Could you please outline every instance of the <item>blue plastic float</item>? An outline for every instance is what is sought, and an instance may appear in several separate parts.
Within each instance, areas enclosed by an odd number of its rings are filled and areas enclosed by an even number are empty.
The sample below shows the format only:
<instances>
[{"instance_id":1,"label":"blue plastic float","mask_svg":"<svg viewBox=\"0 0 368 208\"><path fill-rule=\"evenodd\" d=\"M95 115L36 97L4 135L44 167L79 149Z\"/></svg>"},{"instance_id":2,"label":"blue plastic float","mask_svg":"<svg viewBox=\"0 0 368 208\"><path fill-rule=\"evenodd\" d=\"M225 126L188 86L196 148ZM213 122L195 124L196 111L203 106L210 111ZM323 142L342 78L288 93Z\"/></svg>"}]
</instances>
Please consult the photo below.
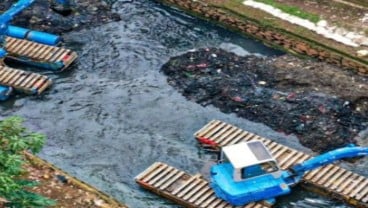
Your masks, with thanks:
<instances>
[{"instance_id":1,"label":"blue plastic float","mask_svg":"<svg viewBox=\"0 0 368 208\"><path fill-rule=\"evenodd\" d=\"M0 85L0 101L3 101L8 99L11 94L13 90L12 87L6 86L4 86Z\"/></svg>"},{"instance_id":2,"label":"blue plastic float","mask_svg":"<svg viewBox=\"0 0 368 208\"><path fill-rule=\"evenodd\" d=\"M60 43L61 39L60 36L48 33L32 30L31 30L24 28L10 25L6 33L8 36L20 39L24 39L32 41L43 44L54 46Z\"/></svg>"}]
</instances>

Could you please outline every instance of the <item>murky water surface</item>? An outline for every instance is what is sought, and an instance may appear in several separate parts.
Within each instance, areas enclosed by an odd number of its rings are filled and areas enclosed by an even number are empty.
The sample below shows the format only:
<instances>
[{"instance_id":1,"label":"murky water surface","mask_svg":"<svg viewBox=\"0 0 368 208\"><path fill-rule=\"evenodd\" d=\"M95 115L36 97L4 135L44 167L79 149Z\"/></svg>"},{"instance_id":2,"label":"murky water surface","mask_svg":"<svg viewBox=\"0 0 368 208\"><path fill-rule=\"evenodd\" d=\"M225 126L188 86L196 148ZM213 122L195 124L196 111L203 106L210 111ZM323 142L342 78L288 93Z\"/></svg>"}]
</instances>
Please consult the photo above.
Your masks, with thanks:
<instances>
[{"instance_id":1,"label":"murky water surface","mask_svg":"<svg viewBox=\"0 0 368 208\"><path fill-rule=\"evenodd\" d=\"M276 55L280 53L251 40L191 17L148 0L122 1L115 3L115 8L121 15L123 20L97 28L70 33L65 36L67 46L77 51L80 57L78 63L70 71L57 74L45 72L54 79L54 87L41 97L20 96L1 105L1 116L19 115L26 118L26 125L32 129L45 133L48 137L48 141L40 156L60 167L75 176L93 185L132 207L179 207L170 202L143 190L132 179L155 161L161 161L192 173L207 174L211 156L200 151L193 137L193 133L212 119L220 119L255 133L307 152L309 151L301 147L295 138L278 134L262 124L249 122L234 115L221 113L214 107L204 107L187 100L167 84L166 78L158 69L172 56L180 54L194 48L205 47L221 47L241 54L256 53L262 55ZM290 196L281 198L278 207L346 207L336 202L324 199L312 194L298 190ZM360 164L360 171L368 165Z\"/></svg>"}]
</instances>

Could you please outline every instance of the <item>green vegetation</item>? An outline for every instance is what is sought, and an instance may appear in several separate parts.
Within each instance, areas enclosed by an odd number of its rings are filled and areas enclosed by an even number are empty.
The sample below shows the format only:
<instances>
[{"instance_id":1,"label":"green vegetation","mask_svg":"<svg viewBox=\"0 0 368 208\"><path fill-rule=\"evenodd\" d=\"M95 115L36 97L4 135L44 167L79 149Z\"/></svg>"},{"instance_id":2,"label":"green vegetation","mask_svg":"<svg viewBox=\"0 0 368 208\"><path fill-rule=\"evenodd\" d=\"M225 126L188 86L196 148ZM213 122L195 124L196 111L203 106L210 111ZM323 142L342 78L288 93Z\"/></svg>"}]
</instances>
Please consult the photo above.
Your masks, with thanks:
<instances>
[{"instance_id":1,"label":"green vegetation","mask_svg":"<svg viewBox=\"0 0 368 208\"><path fill-rule=\"evenodd\" d=\"M303 19L306 19L312 22L317 23L320 19L320 17L319 16L314 14L308 13L299 9L298 7L290 6L282 4L279 3L274 0L255 0L255 1L270 5L281 10L282 11L291 15L293 15L299 17Z\"/></svg>"},{"instance_id":2,"label":"green vegetation","mask_svg":"<svg viewBox=\"0 0 368 208\"><path fill-rule=\"evenodd\" d=\"M27 191L27 188L37 185L36 181L31 181L22 179L21 176L25 174L24 166L25 158L23 152L28 150L34 153L40 152L45 140L45 136L41 134L30 132L22 126L23 120L18 117L11 117L0 121L0 196L8 202L4 203L6 207L19 208L34 208L50 206L55 204L55 202L37 194Z\"/></svg>"}]
</instances>

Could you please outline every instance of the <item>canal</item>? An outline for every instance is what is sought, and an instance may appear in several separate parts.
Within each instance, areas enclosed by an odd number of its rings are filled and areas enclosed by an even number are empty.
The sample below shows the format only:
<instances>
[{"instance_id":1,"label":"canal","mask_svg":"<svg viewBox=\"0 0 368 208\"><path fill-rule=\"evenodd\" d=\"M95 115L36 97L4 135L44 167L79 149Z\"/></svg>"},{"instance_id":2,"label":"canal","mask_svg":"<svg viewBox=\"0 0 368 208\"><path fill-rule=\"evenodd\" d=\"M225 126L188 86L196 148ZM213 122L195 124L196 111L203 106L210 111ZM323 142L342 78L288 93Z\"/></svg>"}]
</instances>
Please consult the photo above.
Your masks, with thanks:
<instances>
[{"instance_id":1,"label":"canal","mask_svg":"<svg viewBox=\"0 0 368 208\"><path fill-rule=\"evenodd\" d=\"M26 125L33 130L45 133L49 138L40 156L71 174L107 193L131 207L179 207L174 204L142 189L134 181L134 177L155 161L161 161L191 173L199 172L206 175L213 156L205 153L199 149L193 137L194 132L213 119L218 119L235 125L241 128L272 139L289 146L310 153L310 150L303 148L295 137L281 134L260 123L255 123L238 117L234 114L226 114L211 106L204 107L185 98L166 82L166 77L160 70L161 66L173 56L179 55L196 48L217 47L242 55L255 54L262 56L278 56L284 53L269 48L256 41L239 35L199 19L188 16L179 11L165 7L153 1L146 0L134 1L120 0L114 4L114 10L121 15L122 20L94 28L67 33L64 37L66 46L78 52L79 60L70 71L56 74L49 72L45 73L54 80L54 85L46 94L39 97L19 96L1 105L1 116L19 115L26 119ZM298 189L292 195L280 199L279 207L347 207L338 203Z\"/></svg>"}]
</instances>

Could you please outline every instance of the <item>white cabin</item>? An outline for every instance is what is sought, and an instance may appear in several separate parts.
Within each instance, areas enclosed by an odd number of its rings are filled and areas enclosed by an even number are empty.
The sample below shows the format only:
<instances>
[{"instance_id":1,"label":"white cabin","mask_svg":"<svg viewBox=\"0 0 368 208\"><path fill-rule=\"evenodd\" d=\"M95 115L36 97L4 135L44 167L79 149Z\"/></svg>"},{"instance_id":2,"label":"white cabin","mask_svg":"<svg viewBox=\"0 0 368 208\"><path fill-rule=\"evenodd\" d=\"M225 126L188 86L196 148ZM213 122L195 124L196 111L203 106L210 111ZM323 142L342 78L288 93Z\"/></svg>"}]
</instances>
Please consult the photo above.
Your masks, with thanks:
<instances>
[{"instance_id":1,"label":"white cabin","mask_svg":"<svg viewBox=\"0 0 368 208\"><path fill-rule=\"evenodd\" d=\"M230 162L234 170L233 177L235 181L241 181L249 178L271 173L280 173L279 168L277 162L269 151L261 141L253 141L249 142L243 142L236 144L222 147L220 158L220 162ZM280 174L274 175L279 177Z\"/></svg>"}]
</instances>

